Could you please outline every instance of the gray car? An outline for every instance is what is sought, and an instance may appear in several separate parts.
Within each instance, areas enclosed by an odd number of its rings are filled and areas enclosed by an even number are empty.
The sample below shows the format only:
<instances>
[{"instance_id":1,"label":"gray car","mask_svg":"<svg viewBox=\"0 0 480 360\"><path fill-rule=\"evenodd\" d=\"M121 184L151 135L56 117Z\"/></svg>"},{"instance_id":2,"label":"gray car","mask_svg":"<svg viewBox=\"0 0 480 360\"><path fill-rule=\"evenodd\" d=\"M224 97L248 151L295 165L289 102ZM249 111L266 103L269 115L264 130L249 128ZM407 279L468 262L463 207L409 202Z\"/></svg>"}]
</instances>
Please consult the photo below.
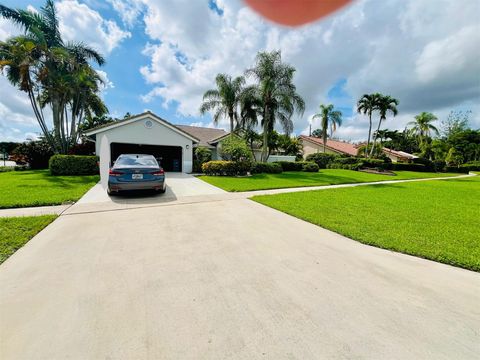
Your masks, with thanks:
<instances>
[{"instance_id":1,"label":"gray car","mask_svg":"<svg viewBox=\"0 0 480 360\"><path fill-rule=\"evenodd\" d=\"M165 173L163 169L158 163L154 156L145 154L122 154L117 159L109 171L109 176L107 192L109 195L126 190L154 190L163 194L166 190Z\"/></svg>"}]
</instances>

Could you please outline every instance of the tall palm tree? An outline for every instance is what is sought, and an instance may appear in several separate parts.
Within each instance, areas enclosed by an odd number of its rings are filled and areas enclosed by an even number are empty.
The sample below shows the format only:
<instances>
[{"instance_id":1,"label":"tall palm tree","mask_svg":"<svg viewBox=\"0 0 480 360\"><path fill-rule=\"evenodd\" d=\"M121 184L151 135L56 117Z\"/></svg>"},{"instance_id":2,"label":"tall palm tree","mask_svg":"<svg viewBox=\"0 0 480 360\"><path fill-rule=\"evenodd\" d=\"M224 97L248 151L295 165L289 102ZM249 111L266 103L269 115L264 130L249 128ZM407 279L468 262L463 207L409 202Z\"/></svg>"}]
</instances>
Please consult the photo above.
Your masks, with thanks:
<instances>
[{"instance_id":1,"label":"tall palm tree","mask_svg":"<svg viewBox=\"0 0 480 360\"><path fill-rule=\"evenodd\" d=\"M432 132L436 135L438 135L439 131L432 123L437 120L437 117L433 114L429 112L423 112L416 116L415 115L415 120L408 123L408 125L412 125L411 132L418 137L420 144L424 143L427 138L430 137Z\"/></svg>"},{"instance_id":2,"label":"tall palm tree","mask_svg":"<svg viewBox=\"0 0 480 360\"><path fill-rule=\"evenodd\" d=\"M83 79L86 72L91 74L95 71L89 66L89 60L103 66L104 60L100 54L82 43L65 43L62 38L57 15L53 0L47 0L45 6L41 8L39 12L20 9L12 9L0 4L0 16L10 20L24 29L25 35L15 37L0 43L0 70L4 70L9 81L23 91L27 93L34 113L45 137L55 151L66 153L77 137L77 128L85 113L84 108L88 104L84 101L78 102L79 97L94 99L96 94L99 90L98 84L79 87L74 84ZM54 132L54 137L50 132L42 109L47 105L51 107ZM97 96L96 100L98 109L102 108L106 112L106 107ZM69 125L67 112L71 112L73 120ZM98 75L95 81L99 81Z\"/></svg>"},{"instance_id":3,"label":"tall palm tree","mask_svg":"<svg viewBox=\"0 0 480 360\"><path fill-rule=\"evenodd\" d=\"M380 129L381 123L386 120L388 112L391 112L395 117L398 113L397 107L399 103L398 100L388 95L380 95L377 99L376 109L379 111L380 116L378 124L377 130L373 139L373 143L376 144L377 135ZM370 156L372 156L374 151L374 145L370 151Z\"/></svg>"},{"instance_id":4,"label":"tall palm tree","mask_svg":"<svg viewBox=\"0 0 480 360\"><path fill-rule=\"evenodd\" d=\"M217 125L221 117L228 118L230 123L230 132L233 133L235 129L235 123L239 124L238 108L241 100L241 96L245 82L245 79L241 76L234 78L227 74L218 74L215 80L217 88L206 91L203 96L203 102L200 108L200 112L203 116L207 112L214 111L213 122Z\"/></svg>"},{"instance_id":5,"label":"tall palm tree","mask_svg":"<svg viewBox=\"0 0 480 360\"><path fill-rule=\"evenodd\" d=\"M357 103L357 111L366 115L368 115L369 121L369 129L368 133L367 144L365 148L365 156L368 157L368 149L370 148L370 144L372 125L372 115L375 110L377 110L377 106L378 100L381 96L378 92L373 94L364 94Z\"/></svg>"},{"instance_id":6,"label":"tall palm tree","mask_svg":"<svg viewBox=\"0 0 480 360\"><path fill-rule=\"evenodd\" d=\"M341 126L342 122L342 114L340 111L334 110L334 104L325 105L321 104L320 107L320 112L314 115L313 119L321 119L321 129L323 144L323 152L325 152L325 148L327 140L327 133L329 129L331 137L336 130L337 126Z\"/></svg>"},{"instance_id":7,"label":"tall palm tree","mask_svg":"<svg viewBox=\"0 0 480 360\"><path fill-rule=\"evenodd\" d=\"M269 153L268 146L270 137L278 121L286 133L290 134L293 129L292 117L294 113L303 114L305 108L305 104L302 98L296 91L296 87L293 83L293 77L295 72L295 68L288 64L282 62L281 51L259 52L256 57L255 67L246 70L246 76L251 77L258 82L254 91L258 100L261 105L260 109L261 123L263 130L263 139L261 160L266 161Z\"/></svg>"}]
</instances>

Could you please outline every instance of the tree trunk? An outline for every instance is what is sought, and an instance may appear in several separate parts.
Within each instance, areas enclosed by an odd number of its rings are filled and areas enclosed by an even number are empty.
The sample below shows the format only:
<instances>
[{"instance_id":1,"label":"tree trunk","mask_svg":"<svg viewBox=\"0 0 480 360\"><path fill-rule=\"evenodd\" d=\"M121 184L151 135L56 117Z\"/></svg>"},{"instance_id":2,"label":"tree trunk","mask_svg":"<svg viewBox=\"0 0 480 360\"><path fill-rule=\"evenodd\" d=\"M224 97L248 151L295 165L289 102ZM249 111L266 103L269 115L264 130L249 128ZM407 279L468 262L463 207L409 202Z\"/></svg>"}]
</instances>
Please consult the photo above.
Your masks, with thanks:
<instances>
[{"instance_id":1,"label":"tree trunk","mask_svg":"<svg viewBox=\"0 0 480 360\"><path fill-rule=\"evenodd\" d=\"M376 133L375 133L373 141L371 150L370 151L370 157L372 157L378 133L379 130L381 125L382 119L380 118Z\"/></svg>"},{"instance_id":2,"label":"tree trunk","mask_svg":"<svg viewBox=\"0 0 480 360\"><path fill-rule=\"evenodd\" d=\"M369 112L369 130L368 134L367 145L365 151L365 157L368 158L368 153L370 142L371 135L372 121L371 116L371 112Z\"/></svg>"},{"instance_id":3,"label":"tree trunk","mask_svg":"<svg viewBox=\"0 0 480 360\"><path fill-rule=\"evenodd\" d=\"M234 119L233 112L229 112L230 128L230 133L233 134L234 130Z\"/></svg>"}]
</instances>

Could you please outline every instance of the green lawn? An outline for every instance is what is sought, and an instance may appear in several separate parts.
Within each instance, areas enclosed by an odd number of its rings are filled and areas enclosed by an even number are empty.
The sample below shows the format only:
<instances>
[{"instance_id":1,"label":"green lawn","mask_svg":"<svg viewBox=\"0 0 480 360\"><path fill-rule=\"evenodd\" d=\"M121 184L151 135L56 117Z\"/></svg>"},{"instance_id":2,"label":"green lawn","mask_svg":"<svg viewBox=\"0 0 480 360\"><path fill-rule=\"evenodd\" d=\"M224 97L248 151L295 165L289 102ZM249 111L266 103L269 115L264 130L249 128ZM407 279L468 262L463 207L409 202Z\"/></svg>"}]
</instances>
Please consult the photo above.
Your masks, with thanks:
<instances>
[{"instance_id":1,"label":"green lawn","mask_svg":"<svg viewBox=\"0 0 480 360\"><path fill-rule=\"evenodd\" d=\"M473 178L454 179L412 183L386 184L336 189L281 194L268 196L254 196L253 200L349 237L364 243L466 268L480 272L480 176Z\"/></svg>"},{"instance_id":2,"label":"green lawn","mask_svg":"<svg viewBox=\"0 0 480 360\"><path fill-rule=\"evenodd\" d=\"M99 180L99 176L51 176L48 170L36 170L34 171L18 171L0 173L0 208L11 208L50 205L57 205L67 202L76 201Z\"/></svg>"},{"instance_id":3,"label":"green lawn","mask_svg":"<svg viewBox=\"0 0 480 360\"><path fill-rule=\"evenodd\" d=\"M0 218L0 264L2 263L17 250L20 248L34 236L54 220L58 216L54 215L46 215L44 216L22 217Z\"/></svg>"},{"instance_id":4,"label":"green lawn","mask_svg":"<svg viewBox=\"0 0 480 360\"><path fill-rule=\"evenodd\" d=\"M433 173L402 171L397 171L395 176L370 174L368 173L349 170L333 169L322 169L318 173L296 172L284 172L280 174L259 174L248 177L205 176L200 176L199 178L215 186L231 192L238 192L282 188L288 188L310 186L332 185L337 184L367 182L389 180L398 180L420 178L427 178L449 176L459 175L457 174Z\"/></svg>"}]
</instances>

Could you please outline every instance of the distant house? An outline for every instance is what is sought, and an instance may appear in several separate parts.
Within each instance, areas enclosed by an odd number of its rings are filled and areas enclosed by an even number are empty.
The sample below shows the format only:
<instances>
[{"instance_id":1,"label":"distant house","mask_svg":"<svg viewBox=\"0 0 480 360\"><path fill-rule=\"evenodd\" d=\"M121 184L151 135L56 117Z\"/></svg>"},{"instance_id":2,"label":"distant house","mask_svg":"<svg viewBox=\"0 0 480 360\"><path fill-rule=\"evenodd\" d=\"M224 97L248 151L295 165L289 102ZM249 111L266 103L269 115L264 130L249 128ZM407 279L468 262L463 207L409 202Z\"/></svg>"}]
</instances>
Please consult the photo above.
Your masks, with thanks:
<instances>
[{"instance_id":1,"label":"distant house","mask_svg":"<svg viewBox=\"0 0 480 360\"><path fill-rule=\"evenodd\" d=\"M354 144L344 141L327 139L325 147L325 152L335 154L353 156L357 156L360 145L358 144ZM299 139L303 146L303 152L305 157L313 153L324 152L324 147L323 140L317 137L300 135ZM412 162L417 156L401 151L392 150L384 147L383 150L384 154L394 162Z\"/></svg>"},{"instance_id":2,"label":"distant house","mask_svg":"<svg viewBox=\"0 0 480 360\"><path fill-rule=\"evenodd\" d=\"M220 160L220 155L221 141L227 137L230 133L222 129L202 127L183 125L174 125L178 128L196 138L200 141L192 146L197 147L204 147L210 149L212 152L212 160Z\"/></svg>"},{"instance_id":3,"label":"distant house","mask_svg":"<svg viewBox=\"0 0 480 360\"><path fill-rule=\"evenodd\" d=\"M419 158L416 156L402 151L398 151L387 148L384 147L383 150L384 154L388 157L394 162L412 162L415 158Z\"/></svg>"},{"instance_id":4,"label":"distant house","mask_svg":"<svg viewBox=\"0 0 480 360\"><path fill-rule=\"evenodd\" d=\"M321 152L343 155L356 156L358 153L358 146L354 144L345 141L341 141L328 139L324 148L323 139L311 136L306 136L302 135L298 138L302 144L304 157L308 156L309 154Z\"/></svg>"}]
</instances>

